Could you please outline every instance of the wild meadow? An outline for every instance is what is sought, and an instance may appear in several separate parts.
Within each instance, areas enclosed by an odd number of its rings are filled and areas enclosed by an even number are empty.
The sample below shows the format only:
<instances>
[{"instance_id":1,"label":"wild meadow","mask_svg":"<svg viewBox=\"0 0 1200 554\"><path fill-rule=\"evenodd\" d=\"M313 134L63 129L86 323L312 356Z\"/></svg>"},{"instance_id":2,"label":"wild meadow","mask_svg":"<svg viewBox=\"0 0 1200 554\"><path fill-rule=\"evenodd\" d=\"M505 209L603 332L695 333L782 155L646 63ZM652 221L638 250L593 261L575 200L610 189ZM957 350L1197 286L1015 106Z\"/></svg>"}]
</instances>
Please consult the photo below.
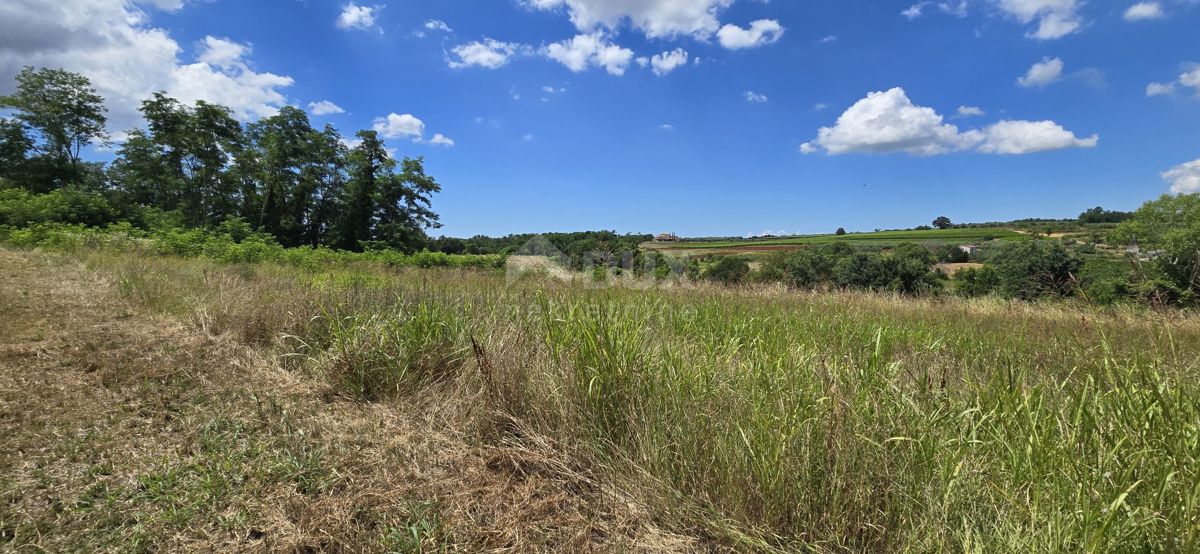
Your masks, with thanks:
<instances>
[{"instance_id":1,"label":"wild meadow","mask_svg":"<svg viewBox=\"0 0 1200 554\"><path fill-rule=\"evenodd\" d=\"M1200 322L1182 310L1157 312L1141 307L1096 308L1068 302L1030 303L997 299L913 298L862 292L799 293L772 286L732 288L669 281L653 289L582 286L531 274L511 283L494 270L393 268L365 263L318 269L268 263L228 265L210 260L80 251L90 268L112 277L122 295L139 306L181 317L214 335L228 336L269 354L289 371L318 378L363 405L430 401L451 407L453 424L477 442L553 444L555 453L647 503L660 525L720 547L740 550L1034 552L1192 551L1200 548Z\"/></svg>"}]
</instances>

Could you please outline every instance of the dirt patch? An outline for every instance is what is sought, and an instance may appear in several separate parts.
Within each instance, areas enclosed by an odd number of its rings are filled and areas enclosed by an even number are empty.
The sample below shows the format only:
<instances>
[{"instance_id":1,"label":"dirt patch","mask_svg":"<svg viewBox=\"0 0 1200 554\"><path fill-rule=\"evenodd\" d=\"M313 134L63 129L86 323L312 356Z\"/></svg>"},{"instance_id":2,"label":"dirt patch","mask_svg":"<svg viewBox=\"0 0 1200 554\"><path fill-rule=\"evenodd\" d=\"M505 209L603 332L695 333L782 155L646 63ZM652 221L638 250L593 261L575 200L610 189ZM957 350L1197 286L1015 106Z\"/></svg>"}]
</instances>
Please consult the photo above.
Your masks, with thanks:
<instances>
[{"instance_id":1,"label":"dirt patch","mask_svg":"<svg viewBox=\"0 0 1200 554\"><path fill-rule=\"evenodd\" d=\"M976 269L981 268L985 265L981 263L973 263L970 262L966 263L943 263L936 266L948 275L951 276L960 271L967 268Z\"/></svg>"}]
</instances>

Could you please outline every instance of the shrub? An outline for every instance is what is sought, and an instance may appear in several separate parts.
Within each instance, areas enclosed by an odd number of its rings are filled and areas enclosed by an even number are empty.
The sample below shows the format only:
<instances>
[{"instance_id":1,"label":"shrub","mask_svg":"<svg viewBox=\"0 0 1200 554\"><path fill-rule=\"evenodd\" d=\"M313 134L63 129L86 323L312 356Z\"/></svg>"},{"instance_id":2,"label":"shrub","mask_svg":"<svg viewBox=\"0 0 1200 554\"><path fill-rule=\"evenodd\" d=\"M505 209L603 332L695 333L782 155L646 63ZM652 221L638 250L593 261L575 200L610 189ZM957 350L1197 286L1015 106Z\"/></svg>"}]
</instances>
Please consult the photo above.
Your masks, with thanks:
<instances>
[{"instance_id":1,"label":"shrub","mask_svg":"<svg viewBox=\"0 0 1200 554\"><path fill-rule=\"evenodd\" d=\"M999 278L999 291L1007 297L1029 300L1045 297L1066 297L1074 293L1076 289L1075 275L1082 265L1081 261L1056 241L1032 240L1005 245L993 258L994 265Z\"/></svg>"},{"instance_id":2,"label":"shrub","mask_svg":"<svg viewBox=\"0 0 1200 554\"><path fill-rule=\"evenodd\" d=\"M969 268L961 269L953 275L954 292L960 296L971 297L983 296L995 292L999 286L999 276L995 269L989 265L977 268Z\"/></svg>"},{"instance_id":3,"label":"shrub","mask_svg":"<svg viewBox=\"0 0 1200 554\"><path fill-rule=\"evenodd\" d=\"M728 285L742 282L750 272L750 267L748 262L744 258L733 256L729 256L721 258L705 270L704 277L707 279L723 283Z\"/></svg>"}]
</instances>

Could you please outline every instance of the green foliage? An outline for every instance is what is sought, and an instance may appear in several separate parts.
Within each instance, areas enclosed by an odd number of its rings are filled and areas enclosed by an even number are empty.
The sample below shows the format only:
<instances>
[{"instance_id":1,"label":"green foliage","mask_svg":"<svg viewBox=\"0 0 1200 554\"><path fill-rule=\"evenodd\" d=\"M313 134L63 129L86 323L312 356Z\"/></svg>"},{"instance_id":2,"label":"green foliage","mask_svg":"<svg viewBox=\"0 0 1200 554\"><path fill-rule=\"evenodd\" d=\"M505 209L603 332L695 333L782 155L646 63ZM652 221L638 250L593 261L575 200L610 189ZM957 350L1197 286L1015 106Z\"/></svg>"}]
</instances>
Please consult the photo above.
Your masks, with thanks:
<instances>
[{"instance_id":1,"label":"green foliage","mask_svg":"<svg viewBox=\"0 0 1200 554\"><path fill-rule=\"evenodd\" d=\"M1088 224L1120 223L1131 218L1133 214L1129 212L1115 211L1106 210L1101 207L1097 207L1086 210L1077 218L1080 224Z\"/></svg>"},{"instance_id":2,"label":"green foliage","mask_svg":"<svg viewBox=\"0 0 1200 554\"><path fill-rule=\"evenodd\" d=\"M82 181L86 170L80 159L81 150L91 143L107 141L105 109L103 101L86 77L60 69L24 67L16 76L16 91L10 96L0 97L0 108L13 109L14 117L24 128L19 132L8 122L4 127L3 148L6 156L14 156L22 151L35 150L38 155L37 161L26 168L23 185L34 192L44 192ZM31 130L39 140L33 142L24 130Z\"/></svg>"},{"instance_id":3,"label":"green foliage","mask_svg":"<svg viewBox=\"0 0 1200 554\"><path fill-rule=\"evenodd\" d=\"M952 244L941 244L936 246L932 250L936 261L943 263L965 263L970 261L970 255L958 245Z\"/></svg>"},{"instance_id":4,"label":"green foliage","mask_svg":"<svg viewBox=\"0 0 1200 554\"><path fill-rule=\"evenodd\" d=\"M1160 283L1150 288L1162 291L1161 298L1170 298L1177 302L1190 300L1200 294L1200 194L1184 194L1176 196L1165 196L1145 204L1136 211L1131 219L1119 225L1113 232L1113 239L1120 244L1139 246L1139 255L1148 258L1146 281ZM1161 287L1165 283L1169 283L1170 287Z\"/></svg>"},{"instance_id":5,"label":"green foliage","mask_svg":"<svg viewBox=\"0 0 1200 554\"><path fill-rule=\"evenodd\" d=\"M835 236L842 236L846 235L846 231L844 228L840 227L835 231Z\"/></svg>"},{"instance_id":6,"label":"green foliage","mask_svg":"<svg viewBox=\"0 0 1200 554\"><path fill-rule=\"evenodd\" d=\"M1066 297L1075 293L1077 282L1075 276L1082 265L1081 261L1057 241L1045 240L1036 240L1004 245L992 258L999 280L999 291L1007 297L1032 300L1044 297Z\"/></svg>"},{"instance_id":7,"label":"green foliage","mask_svg":"<svg viewBox=\"0 0 1200 554\"><path fill-rule=\"evenodd\" d=\"M940 229L948 229L953 225L949 217L944 216L940 216L932 222L933 227Z\"/></svg>"},{"instance_id":8,"label":"green foliage","mask_svg":"<svg viewBox=\"0 0 1200 554\"><path fill-rule=\"evenodd\" d=\"M90 226L104 226L118 221L128 215L102 195L72 188L60 189L43 195L31 194L22 189L0 189L0 225L22 227L44 223L80 224Z\"/></svg>"},{"instance_id":9,"label":"green foliage","mask_svg":"<svg viewBox=\"0 0 1200 554\"><path fill-rule=\"evenodd\" d=\"M955 273L952 278L955 294L966 297L976 297L988 295L998 290L1000 283L1000 279L996 270L990 266L985 266L977 268L971 267L962 269Z\"/></svg>"},{"instance_id":10,"label":"green foliage","mask_svg":"<svg viewBox=\"0 0 1200 554\"><path fill-rule=\"evenodd\" d=\"M715 262L707 267L704 272L704 278L710 280L722 283L728 285L732 285L740 283L745 279L750 272L750 267L748 261L744 258L736 256L728 256L720 258Z\"/></svg>"}]
</instances>

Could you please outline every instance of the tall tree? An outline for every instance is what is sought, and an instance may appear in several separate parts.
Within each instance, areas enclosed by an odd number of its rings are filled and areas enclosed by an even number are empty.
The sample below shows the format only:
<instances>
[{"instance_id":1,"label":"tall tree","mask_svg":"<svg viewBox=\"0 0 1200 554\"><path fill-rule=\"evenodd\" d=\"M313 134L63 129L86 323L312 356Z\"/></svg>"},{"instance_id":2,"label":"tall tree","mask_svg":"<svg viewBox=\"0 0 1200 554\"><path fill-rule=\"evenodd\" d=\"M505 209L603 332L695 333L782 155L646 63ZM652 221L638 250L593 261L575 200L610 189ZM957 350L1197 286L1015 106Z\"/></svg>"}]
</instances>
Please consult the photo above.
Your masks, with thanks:
<instances>
[{"instance_id":1,"label":"tall tree","mask_svg":"<svg viewBox=\"0 0 1200 554\"><path fill-rule=\"evenodd\" d=\"M26 176L28 154L33 149L33 141L27 134L22 124L16 120L0 118L0 179L12 185L23 185L26 181ZM0 187L5 186L0 182Z\"/></svg>"},{"instance_id":2,"label":"tall tree","mask_svg":"<svg viewBox=\"0 0 1200 554\"><path fill-rule=\"evenodd\" d=\"M431 195L441 190L435 179L424 172L423 157L405 158L401 161L401 171L398 175L389 173L380 181L376 191L377 223L375 240L384 242L388 247L408 252L420 249L428 242L424 229L441 227L438 215L431 210Z\"/></svg>"},{"instance_id":3,"label":"tall tree","mask_svg":"<svg viewBox=\"0 0 1200 554\"><path fill-rule=\"evenodd\" d=\"M348 157L348 174L349 180L342 196L341 215L337 228L335 246L342 249L354 251L362 251L365 242L372 240L375 221L375 200L379 179L385 178L393 172L395 163L390 157L377 133L372 130L361 130L355 134L360 143L352 149Z\"/></svg>"},{"instance_id":4,"label":"tall tree","mask_svg":"<svg viewBox=\"0 0 1200 554\"><path fill-rule=\"evenodd\" d=\"M107 122L103 101L85 76L59 69L25 67L16 76L17 88L14 94L0 98L0 107L13 109L16 120L36 132L41 141L36 147L45 159L45 175L40 176L46 183L39 188L57 188L80 180L85 168L81 166L80 154L83 148L93 143L108 141L105 129Z\"/></svg>"}]
</instances>

